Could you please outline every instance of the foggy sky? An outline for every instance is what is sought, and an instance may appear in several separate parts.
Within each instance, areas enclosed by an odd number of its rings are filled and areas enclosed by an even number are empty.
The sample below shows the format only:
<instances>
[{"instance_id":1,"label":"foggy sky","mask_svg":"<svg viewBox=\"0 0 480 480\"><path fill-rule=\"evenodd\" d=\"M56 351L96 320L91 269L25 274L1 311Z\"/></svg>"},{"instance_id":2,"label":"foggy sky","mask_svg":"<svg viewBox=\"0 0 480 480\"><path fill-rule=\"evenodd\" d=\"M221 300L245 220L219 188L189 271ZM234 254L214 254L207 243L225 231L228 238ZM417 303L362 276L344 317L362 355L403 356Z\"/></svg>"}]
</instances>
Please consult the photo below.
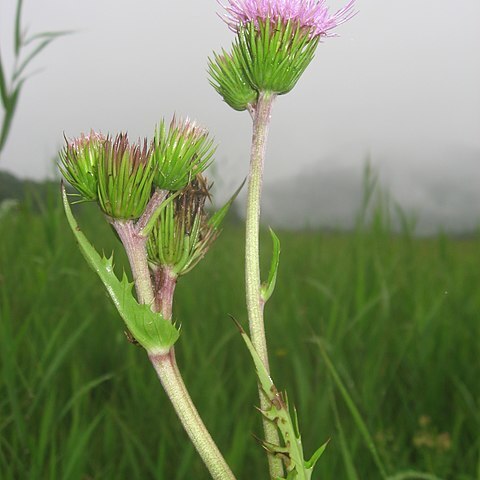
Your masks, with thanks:
<instances>
[{"instance_id":1,"label":"foggy sky","mask_svg":"<svg viewBox=\"0 0 480 480\"><path fill-rule=\"evenodd\" d=\"M266 170L266 183L272 185L311 171L341 170L360 173L367 155L385 180L408 199L412 175L427 187L432 176L446 176L441 182L448 190L450 173L463 169L469 190L480 191L480 4L477 0L358 0L358 16L337 29L338 37L325 39L318 49L316 57L292 93L278 98L274 107ZM58 40L38 58L32 71L40 69L26 84L0 167L22 176L40 178L50 173L55 152L62 146L63 134L74 136L91 128L112 133L127 129L131 137L151 136L155 125L163 116L169 119L174 113L191 116L210 129L219 144L216 169L221 189L232 188L247 172L251 122L248 113L232 111L209 85L206 74L207 58L215 50L230 46L233 35L215 13L222 11L214 0L165 1L161 0L25 0L24 17L30 32L71 29L77 33ZM11 60L11 39L15 0L0 0L0 42L3 60L8 65ZM330 0L332 11L342 6L346 1ZM478 162L471 162L472 152L478 154Z\"/></svg>"}]
</instances>

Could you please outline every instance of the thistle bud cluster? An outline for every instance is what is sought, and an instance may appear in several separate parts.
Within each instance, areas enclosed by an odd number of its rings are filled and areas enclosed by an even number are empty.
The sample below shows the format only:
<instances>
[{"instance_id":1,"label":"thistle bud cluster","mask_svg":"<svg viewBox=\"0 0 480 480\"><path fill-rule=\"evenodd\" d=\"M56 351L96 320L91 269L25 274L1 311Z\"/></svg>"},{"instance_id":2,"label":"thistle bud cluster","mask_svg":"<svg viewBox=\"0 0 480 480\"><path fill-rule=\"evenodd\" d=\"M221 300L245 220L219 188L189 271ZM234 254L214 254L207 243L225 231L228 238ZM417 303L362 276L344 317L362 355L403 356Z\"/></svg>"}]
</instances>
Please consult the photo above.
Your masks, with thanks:
<instances>
[{"instance_id":1,"label":"thistle bud cluster","mask_svg":"<svg viewBox=\"0 0 480 480\"><path fill-rule=\"evenodd\" d=\"M60 153L60 169L64 177L77 191L81 201L96 201L103 212L118 232L122 225L130 222L129 231L146 239L149 265L152 269L167 268L175 278L190 271L203 257L218 234L219 216L215 214L210 220L205 209L206 202L210 197L210 185L202 173L211 162L215 151L214 143L206 130L187 118L185 120L174 117L169 126L162 120L157 127L152 141L145 140L131 143L124 132L112 137L93 132L65 142L66 146Z\"/></svg>"},{"instance_id":2,"label":"thistle bud cluster","mask_svg":"<svg viewBox=\"0 0 480 480\"><path fill-rule=\"evenodd\" d=\"M207 131L190 120L178 120L174 117L167 131L165 121L160 122L156 129L153 144L153 161L158 166L155 178L155 185L159 188L167 190L178 190L186 186L192 178L206 169L215 151L213 140L209 138Z\"/></svg>"},{"instance_id":3,"label":"thistle bud cluster","mask_svg":"<svg viewBox=\"0 0 480 480\"><path fill-rule=\"evenodd\" d=\"M330 31L354 16L354 0L350 0L346 6L331 16L324 0L230 0L224 7L226 12L224 19L229 28L237 34L229 53L223 50L221 54L215 54L209 61L210 82L227 103L236 110L253 109L260 92L267 92L280 95L291 91L313 58L320 39L326 36L331 36Z\"/></svg>"},{"instance_id":4,"label":"thistle bud cluster","mask_svg":"<svg viewBox=\"0 0 480 480\"><path fill-rule=\"evenodd\" d=\"M207 131L189 120L178 120L174 118L168 129L163 120L156 129L154 140L150 142L146 140L130 143L126 134L122 132L113 138L94 132L66 142L66 146L60 154L60 169L66 180L77 190L82 201L97 201L105 214L115 219L138 219L144 211L154 189L177 191L186 186L189 181L206 169L215 151L212 140Z\"/></svg>"}]
</instances>

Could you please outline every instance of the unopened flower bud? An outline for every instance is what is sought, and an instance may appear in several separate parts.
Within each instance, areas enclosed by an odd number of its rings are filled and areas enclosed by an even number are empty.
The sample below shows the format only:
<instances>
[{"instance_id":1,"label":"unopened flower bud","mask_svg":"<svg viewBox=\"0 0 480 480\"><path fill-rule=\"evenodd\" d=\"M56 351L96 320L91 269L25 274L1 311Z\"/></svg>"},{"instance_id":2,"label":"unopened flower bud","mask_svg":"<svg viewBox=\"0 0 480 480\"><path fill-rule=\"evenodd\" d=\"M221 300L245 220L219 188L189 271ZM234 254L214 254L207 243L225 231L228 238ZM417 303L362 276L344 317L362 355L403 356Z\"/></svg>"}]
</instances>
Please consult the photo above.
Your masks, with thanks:
<instances>
[{"instance_id":1,"label":"unopened flower bud","mask_svg":"<svg viewBox=\"0 0 480 480\"><path fill-rule=\"evenodd\" d=\"M223 98L226 103L234 109L238 111L242 111L250 107L255 105L259 93L253 88L245 72L245 69L242 63L243 59L238 48L234 46L231 54L223 50L221 55L214 53L214 59L209 59L209 67L210 83Z\"/></svg>"},{"instance_id":2,"label":"unopened flower bud","mask_svg":"<svg viewBox=\"0 0 480 480\"><path fill-rule=\"evenodd\" d=\"M66 147L59 153L60 159L59 169L67 181L77 190L84 201L92 201L97 200L98 174L98 164L103 157L103 146L106 140L103 135L92 130L89 135L80 134L81 136L72 140L66 139Z\"/></svg>"},{"instance_id":3,"label":"unopened flower bud","mask_svg":"<svg viewBox=\"0 0 480 480\"><path fill-rule=\"evenodd\" d=\"M154 181L155 186L164 190L176 191L182 189L208 166L215 151L213 141L209 136L209 132L187 118L178 120L174 117L168 129L164 121L160 122L155 132L153 150L153 160L157 171Z\"/></svg>"},{"instance_id":4,"label":"unopened flower bud","mask_svg":"<svg viewBox=\"0 0 480 480\"><path fill-rule=\"evenodd\" d=\"M179 276L189 272L205 255L218 234L217 225L212 225L204 208L206 200L210 198L209 187L205 178L198 174L195 179L177 196L165 206L149 239L147 246L149 261L153 266L167 267L174 275Z\"/></svg>"},{"instance_id":5,"label":"unopened flower bud","mask_svg":"<svg viewBox=\"0 0 480 480\"><path fill-rule=\"evenodd\" d=\"M151 196L152 191L153 179L155 173L152 160L151 149L145 140L136 144L130 144L126 135L123 133L116 136L114 140L108 138L104 143L104 152L102 160L98 165L98 198L99 204L104 213L110 217L117 219L135 219L140 217L144 211Z\"/></svg>"}]
</instances>

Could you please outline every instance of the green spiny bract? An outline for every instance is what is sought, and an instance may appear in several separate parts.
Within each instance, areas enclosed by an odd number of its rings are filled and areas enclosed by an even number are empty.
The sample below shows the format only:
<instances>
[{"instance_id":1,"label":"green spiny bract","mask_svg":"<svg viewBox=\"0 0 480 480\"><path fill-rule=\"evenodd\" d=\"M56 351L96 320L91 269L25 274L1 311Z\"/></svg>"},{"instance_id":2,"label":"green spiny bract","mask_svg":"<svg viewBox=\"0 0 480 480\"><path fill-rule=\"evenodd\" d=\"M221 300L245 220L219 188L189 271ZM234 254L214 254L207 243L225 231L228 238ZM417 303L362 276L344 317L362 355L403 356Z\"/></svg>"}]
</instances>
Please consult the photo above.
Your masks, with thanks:
<instances>
[{"instance_id":1,"label":"green spiny bract","mask_svg":"<svg viewBox=\"0 0 480 480\"><path fill-rule=\"evenodd\" d=\"M244 72L252 87L258 91L268 91L279 95L287 93L292 89L313 58L320 37L312 37L308 28L290 20L285 23L280 18L275 24L268 18L264 20L258 20L257 24L249 22L239 27L234 45L234 49Z\"/></svg>"},{"instance_id":2,"label":"green spiny bract","mask_svg":"<svg viewBox=\"0 0 480 480\"><path fill-rule=\"evenodd\" d=\"M66 146L60 153L60 160L59 169L67 181L77 190L84 201L95 201L98 197L98 163L102 160L104 152L104 145L106 138L101 134L91 131L89 135L82 134L80 137L72 140L66 140Z\"/></svg>"},{"instance_id":3,"label":"green spiny bract","mask_svg":"<svg viewBox=\"0 0 480 480\"><path fill-rule=\"evenodd\" d=\"M156 128L153 145L153 158L156 170L154 181L155 186L164 190L176 191L185 188L190 181L207 168L215 151L213 140L209 136L207 131L188 119L184 120L178 120L174 117L170 124L168 131L163 119Z\"/></svg>"},{"instance_id":4,"label":"green spiny bract","mask_svg":"<svg viewBox=\"0 0 480 480\"><path fill-rule=\"evenodd\" d=\"M119 219L138 219L144 211L151 196L155 171L153 167L151 148L144 139L144 142L130 145L126 134L118 134L113 141L110 137L103 143L104 151L103 157L98 164L98 203L105 214L112 218Z\"/></svg>"},{"instance_id":5,"label":"green spiny bract","mask_svg":"<svg viewBox=\"0 0 480 480\"><path fill-rule=\"evenodd\" d=\"M226 103L234 109L238 111L242 111L249 108L249 106L254 106L257 100L258 93L252 86L242 66L241 59L241 54L237 45L233 44L232 53L229 53L222 49L222 53L218 54L214 53L214 59L209 59L209 67L210 83L223 98Z\"/></svg>"},{"instance_id":6,"label":"green spiny bract","mask_svg":"<svg viewBox=\"0 0 480 480\"><path fill-rule=\"evenodd\" d=\"M148 240L147 248L149 261L153 269L167 268L172 275L179 276L185 274L194 268L207 252L209 248L218 235L218 223L210 221L204 208L206 200L210 198L209 187L205 178L199 174L195 179L170 201L167 201Z\"/></svg>"},{"instance_id":7,"label":"green spiny bract","mask_svg":"<svg viewBox=\"0 0 480 480\"><path fill-rule=\"evenodd\" d=\"M317 462L325 450L328 442L325 443L318 448L309 460L305 460L296 410L294 408L292 416L286 395L282 395L277 389L250 339L241 326L237 324L255 365L256 370L259 383L266 397L269 401L269 406L266 410L261 410L262 415L276 425L283 440L283 445L276 445L266 442L262 443L267 451L282 458L284 462L287 472L287 478L278 478L274 480L311 480L313 470Z\"/></svg>"}]
</instances>

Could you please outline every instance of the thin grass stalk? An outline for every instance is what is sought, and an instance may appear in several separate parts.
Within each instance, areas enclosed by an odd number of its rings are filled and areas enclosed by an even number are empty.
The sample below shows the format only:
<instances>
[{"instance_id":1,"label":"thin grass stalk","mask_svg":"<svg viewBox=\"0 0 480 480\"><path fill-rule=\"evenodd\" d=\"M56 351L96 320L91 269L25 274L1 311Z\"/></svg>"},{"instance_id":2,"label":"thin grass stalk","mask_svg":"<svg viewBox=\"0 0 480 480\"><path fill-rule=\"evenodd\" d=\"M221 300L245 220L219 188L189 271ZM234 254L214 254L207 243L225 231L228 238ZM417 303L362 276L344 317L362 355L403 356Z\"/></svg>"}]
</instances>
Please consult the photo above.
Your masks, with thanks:
<instances>
[{"instance_id":1,"label":"thin grass stalk","mask_svg":"<svg viewBox=\"0 0 480 480\"><path fill-rule=\"evenodd\" d=\"M363 418L333 364L326 350L321 338L315 338L314 342L319 348L320 352L331 375L333 380L341 394L363 439L372 456L382 479L389 480L386 468L377 449L373 438Z\"/></svg>"}]
</instances>

